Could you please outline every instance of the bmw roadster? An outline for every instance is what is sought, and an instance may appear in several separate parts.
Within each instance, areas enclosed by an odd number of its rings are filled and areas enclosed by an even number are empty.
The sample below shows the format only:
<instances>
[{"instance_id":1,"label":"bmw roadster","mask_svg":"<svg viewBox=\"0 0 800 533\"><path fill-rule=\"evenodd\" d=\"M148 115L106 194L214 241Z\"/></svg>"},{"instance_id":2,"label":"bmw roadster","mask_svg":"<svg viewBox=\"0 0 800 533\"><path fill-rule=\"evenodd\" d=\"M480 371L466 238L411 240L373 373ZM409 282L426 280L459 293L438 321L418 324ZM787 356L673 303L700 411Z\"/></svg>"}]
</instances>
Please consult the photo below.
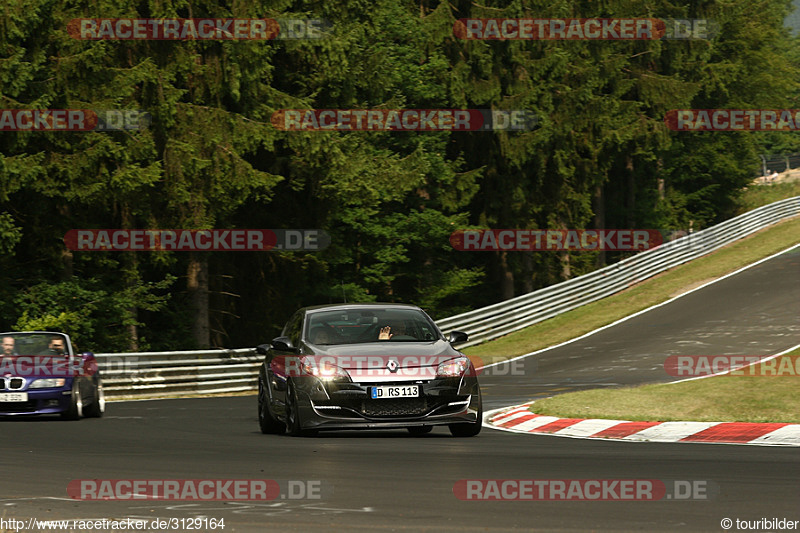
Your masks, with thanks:
<instances>
[{"instance_id":1,"label":"bmw roadster","mask_svg":"<svg viewBox=\"0 0 800 533\"><path fill-rule=\"evenodd\" d=\"M58 332L31 331L0 333L0 416L15 415L60 414L62 418L75 420L84 416L101 417L106 409L102 383L98 370L97 361L91 352L76 354L69 336Z\"/></svg>"}]
</instances>

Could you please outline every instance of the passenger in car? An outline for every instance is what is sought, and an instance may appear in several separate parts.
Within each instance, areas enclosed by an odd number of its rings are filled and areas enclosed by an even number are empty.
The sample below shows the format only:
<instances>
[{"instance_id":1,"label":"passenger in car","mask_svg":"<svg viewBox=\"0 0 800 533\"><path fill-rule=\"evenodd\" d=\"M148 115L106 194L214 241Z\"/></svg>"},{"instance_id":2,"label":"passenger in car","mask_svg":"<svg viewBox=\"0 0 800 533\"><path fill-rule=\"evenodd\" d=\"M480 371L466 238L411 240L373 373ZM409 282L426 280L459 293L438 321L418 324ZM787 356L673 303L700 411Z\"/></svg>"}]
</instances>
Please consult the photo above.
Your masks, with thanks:
<instances>
[{"instance_id":1,"label":"passenger in car","mask_svg":"<svg viewBox=\"0 0 800 533\"><path fill-rule=\"evenodd\" d=\"M335 342L334 336L330 329L326 327L315 330L313 334L312 341L313 344L322 344L320 345L334 344Z\"/></svg>"},{"instance_id":2,"label":"passenger in car","mask_svg":"<svg viewBox=\"0 0 800 533\"><path fill-rule=\"evenodd\" d=\"M10 336L6 336L2 338L2 342L3 356L15 356L20 354L15 352L15 339Z\"/></svg>"}]
</instances>

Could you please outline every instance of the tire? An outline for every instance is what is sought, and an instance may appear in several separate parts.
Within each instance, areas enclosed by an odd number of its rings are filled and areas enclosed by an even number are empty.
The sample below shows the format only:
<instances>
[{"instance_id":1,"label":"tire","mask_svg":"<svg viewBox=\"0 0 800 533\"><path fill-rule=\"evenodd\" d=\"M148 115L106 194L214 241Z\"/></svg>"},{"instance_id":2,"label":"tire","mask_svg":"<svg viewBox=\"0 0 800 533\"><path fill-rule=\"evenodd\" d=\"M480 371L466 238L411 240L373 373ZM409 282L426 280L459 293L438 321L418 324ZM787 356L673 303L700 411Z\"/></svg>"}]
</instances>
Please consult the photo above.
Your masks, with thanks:
<instances>
[{"instance_id":1,"label":"tire","mask_svg":"<svg viewBox=\"0 0 800 533\"><path fill-rule=\"evenodd\" d=\"M79 420L83 415L83 403L80 388L79 379L75 378L73 381L72 390L70 397L70 405L67 411L61 413L62 419L69 420Z\"/></svg>"},{"instance_id":2,"label":"tire","mask_svg":"<svg viewBox=\"0 0 800 533\"><path fill-rule=\"evenodd\" d=\"M407 427L408 432L413 436L419 436L424 435L429 433L433 430L433 426L413 426L411 427Z\"/></svg>"},{"instance_id":3,"label":"tire","mask_svg":"<svg viewBox=\"0 0 800 533\"><path fill-rule=\"evenodd\" d=\"M473 437L479 434L481 430L483 418L482 399L479 392L479 405L476 422L470 423L460 423L447 425L453 437Z\"/></svg>"},{"instance_id":4,"label":"tire","mask_svg":"<svg viewBox=\"0 0 800 533\"><path fill-rule=\"evenodd\" d=\"M275 418L270 410L268 394L262 380L259 377L258 394L258 416L260 429L263 434L283 434L286 430L286 425Z\"/></svg>"},{"instance_id":5,"label":"tire","mask_svg":"<svg viewBox=\"0 0 800 533\"><path fill-rule=\"evenodd\" d=\"M296 437L301 436L312 436L316 434L316 431L303 429L298 407L296 391L292 379L287 379L286 404L286 425L289 435Z\"/></svg>"},{"instance_id":6,"label":"tire","mask_svg":"<svg viewBox=\"0 0 800 533\"><path fill-rule=\"evenodd\" d=\"M105 398L103 386L101 379L98 376L93 384L95 388L95 392L94 401L84 409L84 415L87 417L99 418L103 416L105 409Z\"/></svg>"}]
</instances>

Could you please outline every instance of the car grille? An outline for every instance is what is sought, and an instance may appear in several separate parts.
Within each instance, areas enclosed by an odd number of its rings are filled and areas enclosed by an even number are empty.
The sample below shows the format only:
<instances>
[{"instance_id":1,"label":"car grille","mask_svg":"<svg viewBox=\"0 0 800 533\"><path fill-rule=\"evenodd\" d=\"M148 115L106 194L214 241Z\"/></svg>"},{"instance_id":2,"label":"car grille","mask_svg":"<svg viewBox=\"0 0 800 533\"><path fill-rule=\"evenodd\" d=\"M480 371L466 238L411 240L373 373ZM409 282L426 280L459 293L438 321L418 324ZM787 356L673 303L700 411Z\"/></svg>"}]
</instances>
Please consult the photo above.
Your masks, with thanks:
<instances>
[{"instance_id":1,"label":"car grille","mask_svg":"<svg viewBox=\"0 0 800 533\"><path fill-rule=\"evenodd\" d=\"M0 389L9 390L19 390L23 388L25 383L24 379L19 377L8 377L6 378L0 378Z\"/></svg>"},{"instance_id":2,"label":"car grille","mask_svg":"<svg viewBox=\"0 0 800 533\"><path fill-rule=\"evenodd\" d=\"M424 414L429 410L426 397L419 397L417 398L406 398L371 400L365 400L363 403L362 412L365 416L374 417L409 416L418 416Z\"/></svg>"}]
</instances>

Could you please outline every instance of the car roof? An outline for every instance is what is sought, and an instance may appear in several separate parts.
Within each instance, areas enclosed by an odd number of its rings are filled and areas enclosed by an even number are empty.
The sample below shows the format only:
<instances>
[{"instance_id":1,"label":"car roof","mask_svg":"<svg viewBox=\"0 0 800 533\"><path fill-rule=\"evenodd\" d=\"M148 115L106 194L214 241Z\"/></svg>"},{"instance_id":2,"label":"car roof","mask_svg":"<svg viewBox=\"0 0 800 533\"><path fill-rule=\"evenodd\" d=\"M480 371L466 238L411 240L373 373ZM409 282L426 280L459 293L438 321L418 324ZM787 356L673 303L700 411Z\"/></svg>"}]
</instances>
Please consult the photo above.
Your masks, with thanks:
<instances>
[{"instance_id":1,"label":"car roof","mask_svg":"<svg viewBox=\"0 0 800 533\"><path fill-rule=\"evenodd\" d=\"M23 334L38 334L55 335L59 335L64 336L68 338L70 336L62 332L52 331L11 331L9 332L0 332L0 336L5 336Z\"/></svg>"},{"instance_id":2,"label":"car roof","mask_svg":"<svg viewBox=\"0 0 800 533\"><path fill-rule=\"evenodd\" d=\"M417 310L422 311L422 309L417 306L409 304L390 303L370 302L365 303L348 303L311 306L302 308L299 310L308 313L314 313L324 311L350 309L354 309L375 307L401 309Z\"/></svg>"}]
</instances>

